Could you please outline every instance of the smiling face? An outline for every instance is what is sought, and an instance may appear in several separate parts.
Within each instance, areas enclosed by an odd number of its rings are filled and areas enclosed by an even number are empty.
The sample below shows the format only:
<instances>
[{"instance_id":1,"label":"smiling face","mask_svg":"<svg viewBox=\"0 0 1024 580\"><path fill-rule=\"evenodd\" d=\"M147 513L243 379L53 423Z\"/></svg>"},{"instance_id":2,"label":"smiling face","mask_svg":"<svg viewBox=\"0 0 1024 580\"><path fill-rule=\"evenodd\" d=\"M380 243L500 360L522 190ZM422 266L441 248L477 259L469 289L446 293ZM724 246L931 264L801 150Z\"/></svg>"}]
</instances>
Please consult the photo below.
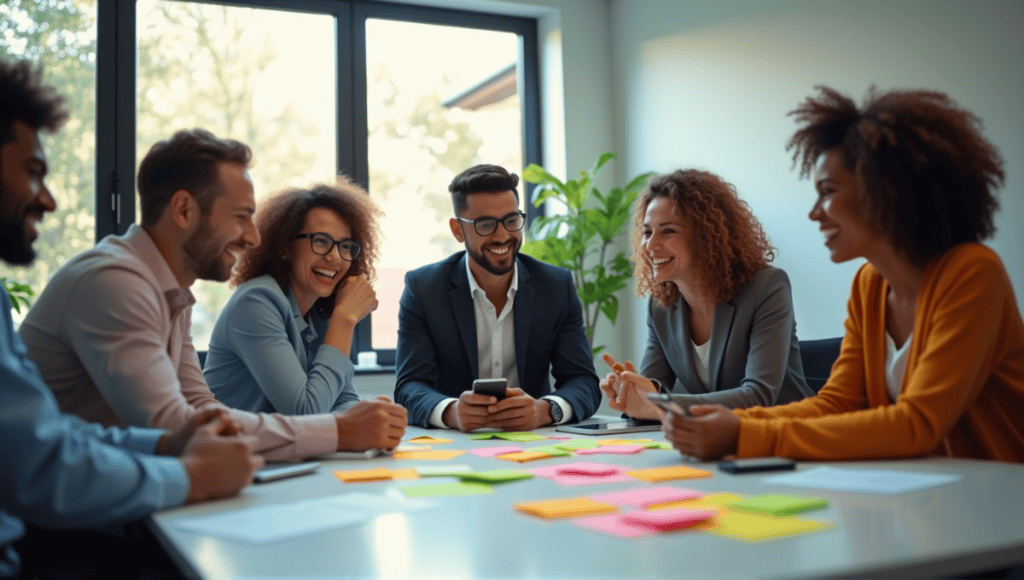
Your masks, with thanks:
<instances>
[{"instance_id":1,"label":"smiling face","mask_svg":"<svg viewBox=\"0 0 1024 580\"><path fill-rule=\"evenodd\" d=\"M231 270L241 252L259 244L260 238L252 219L255 210L254 187L247 171L240 163L220 162L218 169L218 185L219 191L208 212L203 212L196 230L186 239L183 246L186 267L195 278L206 280L225 281L230 277Z\"/></svg>"},{"instance_id":2,"label":"smiling face","mask_svg":"<svg viewBox=\"0 0 1024 580\"><path fill-rule=\"evenodd\" d=\"M500 222L493 233L487 236L482 236L477 233L473 224L452 218L449 223L453 234L459 242L463 242L471 259L470 267L476 276L479 283L483 275L503 276L511 272L515 263L515 259L523 240L523 229L510 233ZM514 192L509 190L502 192L487 192L473 193L467 196L465 209L460 216L465 219L474 220L485 217L500 219L518 210L518 202Z\"/></svg>"},{"instance_id":3,"label":"smiling face","mask_svg":"<svg viewBox=\"0 0 1024 580\"><path fill-rule=\"evenodd\" d=\"M337 245L326 255L320 255L314 252L309 238L301 238L291 241L290 268L290 284L297 303L305 315L317 299L330 296L351 267L351 263L341 258ZM318 207L310 210L306 217L304 225L298 234L315 233L323 233L335 241L352 237L351 227L333 210L323 207Z\"/></svg>"},{"instance_id":4,"label":"smiling face","mask_svg":"<svg viewBox=\"0 0 1024 580\"><path fill-rule=\"evenodd\" d=\"M861 202L860 189L856 175L847 165L840 149L834 148L822 153L815 174L815 184L818 194L816 201L809 214L810 220L818 222L832 261L838 263L873 254L878 245L886 243L884 237L872 228Z\"/></svg>"},{"instance_id":5,"label":"smiling face","mask_svg":"<svg viewBox=\"0 0 1024 580\"><path fill-rule=\"evenodd\" d=\"M664 196L659 196L652 199L648 205L644 217L641 244L643 254L652 266L655 281L659 283L672 282L678 287L694 279L696 263L693 258L694 236L693 230L681 216L674 199Z\"/></svg>"},{"instance_id":6,"label":"smiling face","mask_svg":"<svg viewBox=\"0 0 1024 580\"><path fill-rule=\"evenodd\" d=\"M32 246L39 233L34 225L40 221L45 213L56 210L55 201L43 181L47 171L46 157L36 131L23 121L15 120L12 126L14 139L0 146L0 258L12 264L30 264L36 256Z\"/></svg>"}]
</instances>

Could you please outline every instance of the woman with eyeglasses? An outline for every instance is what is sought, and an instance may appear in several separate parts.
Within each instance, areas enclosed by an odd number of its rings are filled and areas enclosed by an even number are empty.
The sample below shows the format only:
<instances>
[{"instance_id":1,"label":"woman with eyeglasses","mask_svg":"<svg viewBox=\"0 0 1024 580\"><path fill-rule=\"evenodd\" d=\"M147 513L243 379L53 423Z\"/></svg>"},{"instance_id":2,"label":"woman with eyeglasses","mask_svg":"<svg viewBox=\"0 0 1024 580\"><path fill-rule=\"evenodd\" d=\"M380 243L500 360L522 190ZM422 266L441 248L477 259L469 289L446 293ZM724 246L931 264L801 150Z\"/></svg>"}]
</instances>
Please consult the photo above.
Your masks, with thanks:
<instances>
[{"instance_id":1,"label":"woman with eyeglasses","mask_svg":"<svg viewBox=\"0 0 1024 580\"><path fill-rule=\"evenodd\" d=\"M301 415L345 410L360 400L352 384L354 371L350 356L354 326L379 304L371 282L375 277L373 264L378 257L380 212L363 190L342 176L335 185L318 184L308 189L287 189L262 202L254 218L263 242L240 257L231 281L238 287L216 320L203 373L212 391L226 406L252 411Z\"/></svg>"}]
</instances>

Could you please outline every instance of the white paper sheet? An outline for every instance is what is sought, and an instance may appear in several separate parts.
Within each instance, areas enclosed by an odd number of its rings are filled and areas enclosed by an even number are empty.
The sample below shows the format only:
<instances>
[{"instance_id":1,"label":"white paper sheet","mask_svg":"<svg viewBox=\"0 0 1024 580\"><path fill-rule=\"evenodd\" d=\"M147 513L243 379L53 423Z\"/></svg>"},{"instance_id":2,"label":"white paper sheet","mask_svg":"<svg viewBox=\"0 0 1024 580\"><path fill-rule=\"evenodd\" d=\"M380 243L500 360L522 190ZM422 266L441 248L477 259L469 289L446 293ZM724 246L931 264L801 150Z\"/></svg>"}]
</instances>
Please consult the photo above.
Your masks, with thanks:
<instances>
[{"instance_id":1,"label":"white paper sheet","mask_svg":"<svg viewBox=\"0 0 1024 580\"><path fill-rule=\"evenodd\" d=\"M376 495L364 493L352 493L285 504L248 508L210 515L182 519L175 522L176 526L189 531L235 539L258 544L276 541L333 528L360 524L376 516L388 513L419 510L436 506L436 502L389 495Z\"/></svg>"},{"instance_id":2,"label":"white paper sheet","mask_svg":"<svg viewBox=\"0 0 1024 580\"><path fill-rule=\"evenodd\" d=\"M893 470L871 470L849 469L822 466L786 474L766 477L761 482L771 484L894 495L947 484L963 479L961 475L910 472Z\"/></svg>"}]
</instances>

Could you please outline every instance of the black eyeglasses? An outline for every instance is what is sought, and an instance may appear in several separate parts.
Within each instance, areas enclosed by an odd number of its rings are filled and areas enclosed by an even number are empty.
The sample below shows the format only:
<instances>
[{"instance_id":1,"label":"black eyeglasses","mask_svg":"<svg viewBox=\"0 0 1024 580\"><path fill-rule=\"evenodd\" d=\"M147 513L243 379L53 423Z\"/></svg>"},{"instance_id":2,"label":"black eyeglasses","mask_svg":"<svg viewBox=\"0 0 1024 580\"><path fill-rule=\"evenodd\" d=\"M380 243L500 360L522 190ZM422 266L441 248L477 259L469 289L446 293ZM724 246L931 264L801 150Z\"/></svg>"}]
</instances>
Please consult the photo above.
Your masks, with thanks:
<instances>
[{"instance_id":1,"label":"black eyeglasses","mask_svg":"<svg viewBox=\"0 0 1024 580\"><path fill-rule=\"evenodd\" d=\"M501 222L505 229L509 232L519 231L524 227L526 214L520 211L516 211L501 218L484 217L473 220L457 217L458 220L469 223L472 223L477 234L483 236L487 236L492 234L496 231L498 222Z\"/></svg>"},{"instance_id":2,"label":"black eyeglasses","mask_svg":"<svg viewBox=\"0 0 1024 580\"><path fill-rule=\"evenodd\" d=\"M354 261L360 253L362 248L361 244L352 239L348 238L340 240L335 240L326 234L321 232L316 233L296 234L295 239L309 238L312 250L319 255L328 255L337 245L340 257L347 261Z\"/></svg>"}]
</instances>

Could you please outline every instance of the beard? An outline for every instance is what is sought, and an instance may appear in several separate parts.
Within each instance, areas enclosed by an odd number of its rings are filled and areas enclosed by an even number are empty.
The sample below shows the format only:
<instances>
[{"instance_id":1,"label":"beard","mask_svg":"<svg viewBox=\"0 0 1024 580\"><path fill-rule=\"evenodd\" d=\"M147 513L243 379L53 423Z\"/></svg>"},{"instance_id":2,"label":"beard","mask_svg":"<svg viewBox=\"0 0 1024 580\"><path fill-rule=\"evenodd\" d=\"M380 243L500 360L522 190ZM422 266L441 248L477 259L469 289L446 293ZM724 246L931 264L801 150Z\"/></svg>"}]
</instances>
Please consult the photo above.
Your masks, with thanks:
<instances>
[{"instance_id":1,"label":"beard","mask_svg":"<svg viewBox=\"0 0 1024 580\"><path fill-rule=\"evenodd\" d=\"M198 279L222 282L229 280L232 267L223 265L221 258L226 246L213 238L213 230L209 225L208 220L204 218L199 227L185 242L183 248L186 258L188 267L195 273Z\"/></svg>"},{"instance_id":2,"label":"beard","mask_svg":"<svg viewBox=\"0 0 1024 580\"><path fill-rule=\"evenodd\" d=\"M0 259L12 265L27 265L34 261L36 254L32 246L34 239L30 239L26 224L26 217L31 213L37 214L41 218L47 210L40 206L33 204L23 207L14 218L6 214L0 214ZM4 186L0 183L0 200L5 196Z\"/></svg>"},{"instance_id":3,"label":"beard","mask_svg":"<svg viewBox=\"0 0 1024 580\"><path fill-rule=\"evenodd\" d=\"M507 274L512 271L515 265L515 260L521 244L519 240L513 239L511 243L506 245L511 246L508 255L510 259L508 266L501 266L491 263L486 252L486 247L495 247L495 245L486 246L482 247L478 252L467 247L467 252L474 261L488 272L495 275L502 275Z\"/></svg>"}]
</instances>

